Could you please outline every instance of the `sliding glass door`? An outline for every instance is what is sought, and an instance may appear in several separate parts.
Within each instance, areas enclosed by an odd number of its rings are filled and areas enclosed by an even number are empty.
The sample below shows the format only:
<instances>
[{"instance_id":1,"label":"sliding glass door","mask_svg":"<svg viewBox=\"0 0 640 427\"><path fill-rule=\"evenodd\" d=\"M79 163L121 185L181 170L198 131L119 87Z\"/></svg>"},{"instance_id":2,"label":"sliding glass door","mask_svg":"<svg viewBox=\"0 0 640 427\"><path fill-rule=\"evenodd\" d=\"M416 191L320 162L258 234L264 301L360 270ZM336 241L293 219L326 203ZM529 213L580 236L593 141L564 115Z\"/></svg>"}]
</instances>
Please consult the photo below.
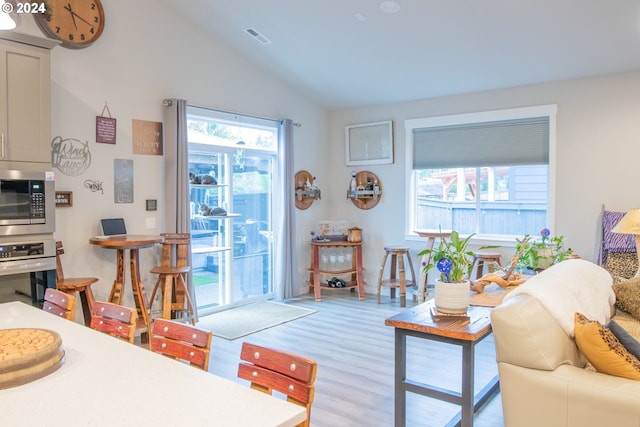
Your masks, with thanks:
<instances>
[{"instance_id":1,"label":"sliding glass door","mask_svg":"<svg viewBox=\"0 0 640 427\"><path fill-rule=\"evenodd\" d=\"M230 306L273 297L273 220L274 216L272 198L277 161L277 122L236 115L194 107L188 107L189 143L190 201L192 243L192 255L193 277L197 298L199 314L205 314Z\"/></svg>"}]
</instances>

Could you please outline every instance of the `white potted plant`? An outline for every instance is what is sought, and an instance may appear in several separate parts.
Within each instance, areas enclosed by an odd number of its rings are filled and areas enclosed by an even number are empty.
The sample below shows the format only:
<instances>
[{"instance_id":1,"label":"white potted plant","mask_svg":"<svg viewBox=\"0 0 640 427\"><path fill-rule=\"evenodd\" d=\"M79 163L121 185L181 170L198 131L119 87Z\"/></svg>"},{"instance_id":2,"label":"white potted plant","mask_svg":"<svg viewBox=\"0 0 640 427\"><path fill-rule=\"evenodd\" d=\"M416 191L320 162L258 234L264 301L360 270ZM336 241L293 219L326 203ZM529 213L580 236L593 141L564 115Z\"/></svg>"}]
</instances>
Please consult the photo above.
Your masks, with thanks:
<instances>
[{"instance_id":1,"label":"white potted plant","mask_svg":"<svg viewBox=\"0 0 640 427\"><path fill-rule=\"evenodd\" d=\"M461 239L458 232L454 230L448 239L442 238L436 248L424 250L417 255L430 255L429 261L423 268L425 275L434 268L438 269L439 275L435 282L435 304L438 311L449 314L459 314L466 313L470 300L470 282L469 277L474 253L466 248L473 234Z\"/></svg>"}]
</instances>

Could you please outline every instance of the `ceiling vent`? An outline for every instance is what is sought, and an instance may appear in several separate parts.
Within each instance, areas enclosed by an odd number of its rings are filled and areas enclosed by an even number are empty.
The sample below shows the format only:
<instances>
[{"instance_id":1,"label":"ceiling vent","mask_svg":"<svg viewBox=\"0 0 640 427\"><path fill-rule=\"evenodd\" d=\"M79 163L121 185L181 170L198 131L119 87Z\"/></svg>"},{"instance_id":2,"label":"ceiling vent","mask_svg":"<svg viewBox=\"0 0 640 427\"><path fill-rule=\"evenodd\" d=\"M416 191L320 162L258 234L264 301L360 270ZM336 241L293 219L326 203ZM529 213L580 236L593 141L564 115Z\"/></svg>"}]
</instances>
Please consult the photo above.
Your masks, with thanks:
<instances>
[{"instance_id":1,"label":"ceiling vent","mask_svg":"<svg viewBox=\"0 0 640 427\"><path fill-rule=\"evenodd\" d=\"M272 43L271 40L270 40L253 28L246 28L244 31L246 32L262 44L268 44Z\"/></svg>"}]
</instances>

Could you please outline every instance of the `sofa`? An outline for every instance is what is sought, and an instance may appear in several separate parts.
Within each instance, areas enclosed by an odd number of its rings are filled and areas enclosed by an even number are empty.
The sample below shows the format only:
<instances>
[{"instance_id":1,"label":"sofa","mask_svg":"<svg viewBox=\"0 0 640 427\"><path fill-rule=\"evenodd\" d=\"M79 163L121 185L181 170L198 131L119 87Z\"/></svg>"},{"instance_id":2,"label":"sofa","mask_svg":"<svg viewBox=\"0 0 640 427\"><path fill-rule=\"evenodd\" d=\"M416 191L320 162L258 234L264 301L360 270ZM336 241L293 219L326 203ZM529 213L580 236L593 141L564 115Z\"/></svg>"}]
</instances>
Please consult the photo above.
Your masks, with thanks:
<instances>
[{"instance_id":1,"label":"sofa","mask_svg":"<svg viewBox=\"0 0 640 427\"><path fill-rule=\"evenodd\" d=\"M583 327L576 322L578 312L598 326L605 325L613 318L628 331L640 331L640 321L627 313L616 309L616 295L612 290L612 276L601 267L588 261L579 259L563 261L535 276L506 295L502 303L492 311L491 316L499 375L505 427L539 427L640 426L640 380L630 379L604 373L594 368L585 355L576 342L575 336Z\"/></svg>"}]
</instances>

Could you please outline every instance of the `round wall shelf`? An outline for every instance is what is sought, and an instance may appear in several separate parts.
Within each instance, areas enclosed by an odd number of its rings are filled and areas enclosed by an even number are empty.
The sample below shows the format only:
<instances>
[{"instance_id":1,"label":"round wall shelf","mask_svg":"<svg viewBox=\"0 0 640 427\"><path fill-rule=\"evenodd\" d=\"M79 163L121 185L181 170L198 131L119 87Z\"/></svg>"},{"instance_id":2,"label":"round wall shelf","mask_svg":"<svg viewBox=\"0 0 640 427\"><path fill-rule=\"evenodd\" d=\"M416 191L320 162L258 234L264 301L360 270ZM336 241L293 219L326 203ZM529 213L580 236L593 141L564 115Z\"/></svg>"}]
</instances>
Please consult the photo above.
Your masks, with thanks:
<instances>
[{"instance_id":1,"label":"round wall shelf","mask_svg":"<svg viewBox=\"0 0 640 427\"><path fill-rule=\"evenodd\" d=\"M303 170L296 172L294 180L295 194L295 204L298 209L304 210L309 208L312 204L314 200L320 199L321 193L319 189L307 186L307 182L313 185L314 177L310 172Z\"/></svg>"},{"instance_id":2,"label":"round wall shelf","mask_svg":"<svg viewBox=\"0 0 640 427\"><path fill-rule=\"evenodd\" d=\"M356 174L356 190L352 191L350 187L347 191L347 196L357 208L365 210L370 209L376 206L382 197L382 185L380 180L374 173L367 171L361 171Z\"/></svg>"}]
</instances>

